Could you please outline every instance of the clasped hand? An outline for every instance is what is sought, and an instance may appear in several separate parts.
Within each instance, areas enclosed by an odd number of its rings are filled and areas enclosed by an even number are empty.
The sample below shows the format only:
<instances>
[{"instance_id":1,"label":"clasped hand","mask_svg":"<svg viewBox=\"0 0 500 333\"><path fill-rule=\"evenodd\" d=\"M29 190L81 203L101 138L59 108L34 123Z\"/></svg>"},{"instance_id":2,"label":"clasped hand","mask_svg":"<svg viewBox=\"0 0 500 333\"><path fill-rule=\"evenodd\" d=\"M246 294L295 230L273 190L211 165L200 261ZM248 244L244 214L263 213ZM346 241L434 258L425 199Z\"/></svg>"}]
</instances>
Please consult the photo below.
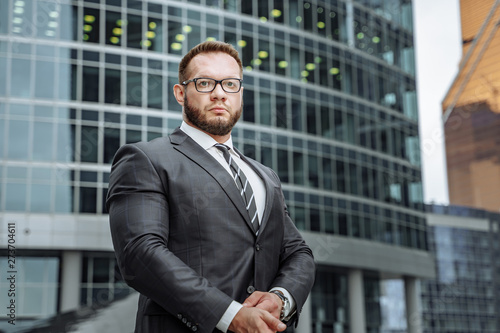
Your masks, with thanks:
<instances>
[{"instance_id":1,"label":"clasped hand","mask_svg":"<svg viewBox=\"0 0 500 333\"><path fill-rule=\"evenodd\" d=\"M270 333L281 332L286 329L286 325L279 320L282 304L281 299L273 293L257 291L253 293L244 301L243 306L238 312L229 326L229 330L236 333Z\"/></svg>"}]
</instances>

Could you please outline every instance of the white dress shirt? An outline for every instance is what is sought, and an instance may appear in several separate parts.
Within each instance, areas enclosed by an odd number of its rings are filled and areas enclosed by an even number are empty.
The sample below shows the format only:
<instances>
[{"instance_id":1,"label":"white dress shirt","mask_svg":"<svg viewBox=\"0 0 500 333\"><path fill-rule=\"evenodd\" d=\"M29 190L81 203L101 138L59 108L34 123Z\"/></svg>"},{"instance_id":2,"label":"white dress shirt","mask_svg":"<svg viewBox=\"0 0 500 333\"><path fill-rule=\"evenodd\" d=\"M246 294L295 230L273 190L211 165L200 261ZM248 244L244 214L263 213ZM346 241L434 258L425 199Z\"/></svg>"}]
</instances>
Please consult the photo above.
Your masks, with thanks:
<instances>
[{"instance_id":1,"label":"white dress shirt","mask_svg":"<svg viewBox=\"0 0 500 333\"><path fill-rule=\"evenodd\" d=\"M263 214L265 207L266 195L265 184L258 174L246 163L240 157L233 148L232 137L222 144L230 148L229 151L234 160L246 176L253 190L259 221L261 223ZM232 177L233 175L229 165L225 159L221 151L213 145L219 143L210 136L202 131L189 125L183 121L179 128L184 132L218 161L227 171ZM242 306L239 302L233 301L228 308L216 326L221 332L227 332L229 326L235 316ZM273 290L281 290L289 300L290 305L288 309L285 309L285 317L289 315L291 311L295 308L295 302L287 290L283 288L273 288Z\"/></svg>"}]
</instances>

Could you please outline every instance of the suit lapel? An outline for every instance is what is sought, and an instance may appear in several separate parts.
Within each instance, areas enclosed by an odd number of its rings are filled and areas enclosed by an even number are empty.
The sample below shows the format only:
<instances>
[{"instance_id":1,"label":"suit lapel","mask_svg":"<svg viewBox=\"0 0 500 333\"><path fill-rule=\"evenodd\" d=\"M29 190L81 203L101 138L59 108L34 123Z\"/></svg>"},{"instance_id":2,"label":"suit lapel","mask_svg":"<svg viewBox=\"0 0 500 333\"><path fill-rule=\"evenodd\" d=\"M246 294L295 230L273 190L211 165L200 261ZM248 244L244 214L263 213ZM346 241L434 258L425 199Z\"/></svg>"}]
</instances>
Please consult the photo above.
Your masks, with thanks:
<instances>
[{"instance_id":1,"label":"suit lapel","mask_svg":"<svg viewBox=\"0 0 500 333\"><path fill-rule=\"evenodd\" d=\"M170 136L170 140L174 148L175 149L197 164L213 177L218 182L244 219L249 228L253 231L253 228L249 216L242 198L229 173L221 166L219 162L212 157L208 152L199 145L180 129L176 129Z\"/></svg>"}]
</instances>

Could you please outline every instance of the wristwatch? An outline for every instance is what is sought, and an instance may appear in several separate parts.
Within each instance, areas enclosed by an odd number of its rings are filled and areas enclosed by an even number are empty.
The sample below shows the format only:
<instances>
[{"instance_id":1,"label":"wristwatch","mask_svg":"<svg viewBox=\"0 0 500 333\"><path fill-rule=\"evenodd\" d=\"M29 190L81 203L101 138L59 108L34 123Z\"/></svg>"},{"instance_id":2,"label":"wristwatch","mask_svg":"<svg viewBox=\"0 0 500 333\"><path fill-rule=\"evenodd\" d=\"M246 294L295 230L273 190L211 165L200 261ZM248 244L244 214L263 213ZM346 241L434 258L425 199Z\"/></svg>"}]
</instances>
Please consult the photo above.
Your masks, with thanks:
<instances>
[{"instance_id":1,"label":"wristwatch","mask_svg":"<svg viewBox=\"0 0 500 333\"><path fill-rule=\"evenodd\" d=\"M282 302L282 306L279 320L282 321L285 319L285 308L289 308L290 303L289 302L288 298L279 290L273 290L269 292L272 293L276 295L280 298Z\"/></svg>"}]
</instances>

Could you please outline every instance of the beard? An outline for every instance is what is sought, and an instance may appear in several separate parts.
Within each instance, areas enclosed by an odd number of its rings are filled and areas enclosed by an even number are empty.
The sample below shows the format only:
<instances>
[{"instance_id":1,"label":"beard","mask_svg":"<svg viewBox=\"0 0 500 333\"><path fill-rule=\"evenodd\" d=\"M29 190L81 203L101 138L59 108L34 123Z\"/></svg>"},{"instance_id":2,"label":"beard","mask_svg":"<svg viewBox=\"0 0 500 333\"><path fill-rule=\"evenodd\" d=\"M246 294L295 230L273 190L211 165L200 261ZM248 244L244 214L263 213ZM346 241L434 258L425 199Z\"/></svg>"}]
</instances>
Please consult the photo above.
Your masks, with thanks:
<instances>
[{"instance_id":1,"label":"beard","mask_svg":"<svg viewBox=\"0 0 500 333\"><path fill-rule=\"evenodd\" d=\"M230 114L230 118L228 119L218 116L213 119L209 120L206 113L205 115L200 109L190 105L188 101L187 97L185 97L184 104L184 113L187 119L191 124L205 132L213 135L220 136L224 136L230 133L232 129L239 119L241 115L242 111L243 104L235 112Z\"/></svg>"}]
</instances>

